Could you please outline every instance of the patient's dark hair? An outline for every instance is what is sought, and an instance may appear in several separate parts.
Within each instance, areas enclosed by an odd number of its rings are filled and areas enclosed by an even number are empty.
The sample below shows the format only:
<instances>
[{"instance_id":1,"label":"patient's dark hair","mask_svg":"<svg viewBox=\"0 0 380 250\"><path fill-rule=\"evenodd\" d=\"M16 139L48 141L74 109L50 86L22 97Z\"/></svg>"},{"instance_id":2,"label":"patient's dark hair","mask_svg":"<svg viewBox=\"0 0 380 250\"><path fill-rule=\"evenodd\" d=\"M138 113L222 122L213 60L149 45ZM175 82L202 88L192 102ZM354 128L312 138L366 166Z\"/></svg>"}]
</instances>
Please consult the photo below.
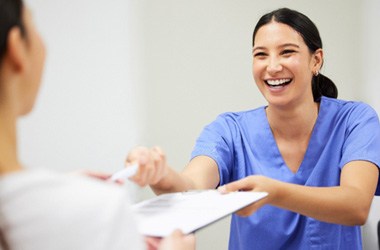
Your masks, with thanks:
<instances>
[{"instance_id":1,"label":"patient's dark hair","mask_svg":"<svg viewBox=\"0 0 380 250\"><path fill-rule=\"evenodd\" d=\"M9 32L12 28L16 26L20 28L22 34L25 34L25 30L22 21L22 16L23 2L20 0L0 0L0 65L2 61L7 48L7 41Z\"/></svg>"},{"instance_id":2,"label":"patient's dark hair","mask_svg":"<svg viewBox=\"0 0 380 250\"><path fill-rule=\"evenodd\" d=\"M281 8L266 14L260 18L255 28L253 33L252 46L254 46L255 37L259 29L263 26L273 21L280 23L286 24L292 28L300 34L312 54L318 49L322 48L322 41L320 37L319 32L315 24L305 15L297 11L286 8ZM312 79L312 89L313 93L314 101L318 101L321 96L325 96L335 98L338 96L338 91L336 85L327 77L319 73L316 77L315 74Z\"/></svg>"},{"instance_id":3,"label":"patient's dark hair","mask_svg":"<svg viewBox=\"0 0 380 250\"><path fill-rule=\"evenodd\" d=\"M9 247L6 241L5 242L5 238L3 233L0 229L0 249L5 250L9 250Z\"/></svg>"}]
</instances>

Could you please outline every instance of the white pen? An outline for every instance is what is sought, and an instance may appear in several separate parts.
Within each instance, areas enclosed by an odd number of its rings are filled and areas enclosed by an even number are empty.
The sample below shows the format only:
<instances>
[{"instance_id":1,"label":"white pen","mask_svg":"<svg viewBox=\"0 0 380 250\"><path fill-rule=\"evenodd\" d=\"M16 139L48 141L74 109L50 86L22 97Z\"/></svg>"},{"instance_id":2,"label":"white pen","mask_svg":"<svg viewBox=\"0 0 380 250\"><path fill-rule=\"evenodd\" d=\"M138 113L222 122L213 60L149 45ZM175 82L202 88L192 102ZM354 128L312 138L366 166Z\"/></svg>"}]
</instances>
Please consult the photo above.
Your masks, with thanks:
<instances>
[{"instance_id":1,"label":"white pen","mask_svg":"<svg viewBox=\"0 0 380 250\"><path fill-rule=\"evenodd\" d=\"M128 166L118 171L113 174L112 175L109 179L111 181L123 180L127 180L130 177L136 174L138 169L138 165L136 162L135 164Z\"/></svg>"}]
</instances>

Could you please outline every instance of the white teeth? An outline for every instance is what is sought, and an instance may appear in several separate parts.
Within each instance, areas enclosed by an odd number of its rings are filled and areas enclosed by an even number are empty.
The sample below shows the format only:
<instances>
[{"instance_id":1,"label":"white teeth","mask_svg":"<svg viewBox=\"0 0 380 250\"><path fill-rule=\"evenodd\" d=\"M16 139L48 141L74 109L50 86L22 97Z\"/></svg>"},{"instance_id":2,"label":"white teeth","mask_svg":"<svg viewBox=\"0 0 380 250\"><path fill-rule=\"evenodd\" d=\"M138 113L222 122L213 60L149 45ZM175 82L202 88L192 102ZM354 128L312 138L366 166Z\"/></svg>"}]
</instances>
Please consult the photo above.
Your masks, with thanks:
<instances>
[{"instance_id":1,"label":"white teeth","mask_svg":"<svg viewBox=\"0 0 380 250\"><path fill-rule=\"evenodd\" d=\"M276 86L279 85L289 82L290 82L291 79L278 79L276 80L267 80L267 83L270 85Z\"/></svg>"}]
</instances>

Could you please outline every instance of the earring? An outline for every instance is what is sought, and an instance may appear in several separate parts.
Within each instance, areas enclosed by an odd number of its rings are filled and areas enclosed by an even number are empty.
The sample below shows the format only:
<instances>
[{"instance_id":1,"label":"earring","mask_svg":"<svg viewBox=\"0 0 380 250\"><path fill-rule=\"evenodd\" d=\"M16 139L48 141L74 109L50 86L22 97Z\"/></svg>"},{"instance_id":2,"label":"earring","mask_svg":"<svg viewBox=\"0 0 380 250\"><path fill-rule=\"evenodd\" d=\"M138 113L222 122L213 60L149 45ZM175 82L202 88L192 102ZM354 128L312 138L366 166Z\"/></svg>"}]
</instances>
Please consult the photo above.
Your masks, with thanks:
<instances>
[{"instance_id":1,"label":"earring","mask_svg":"<svg viewBox=\"0 0 380 250\"><path fill-rule=\"evenodd\" d=\"M319 71L317 69L314 73L314 76L318 76L319 75Z\"/></svg>"}]
</instances>

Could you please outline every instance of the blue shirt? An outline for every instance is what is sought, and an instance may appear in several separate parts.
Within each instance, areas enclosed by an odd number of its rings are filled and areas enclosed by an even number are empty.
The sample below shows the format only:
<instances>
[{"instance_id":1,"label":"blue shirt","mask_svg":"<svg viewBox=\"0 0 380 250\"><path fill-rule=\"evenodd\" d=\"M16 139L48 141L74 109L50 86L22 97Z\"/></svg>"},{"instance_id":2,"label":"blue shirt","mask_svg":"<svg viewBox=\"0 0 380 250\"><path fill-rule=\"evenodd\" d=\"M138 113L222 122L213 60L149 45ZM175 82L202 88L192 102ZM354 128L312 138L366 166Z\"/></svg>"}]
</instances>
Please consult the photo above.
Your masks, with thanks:
<instances>
[{"instance_id":1,"label":"blue shirt","mask_svg":"<svg viewBox=\"0 0 380 250\"><path fill-rule=\"evenodd\" d=\"M292 173L284 161L278 148L267 119L264 107L248 111L222 114L213 122L205 127L198 139L192 154L192 158L201 155L206 155L215 160L218 165L221 185L255 174L267 176L285 182L309 186L326 187L339 185L342 167L350 161L359 160L369 161L380 167L380 126L376 112L366 104L322 97L318 117L315 125L303 160L297 172ZM357 249L362 249L360 226L346 226L324 222L289 211L272 206L266 205L249 217L232 216L229 249ZM380 196L380 189L378 183L376 194Z\"/></svg>"}]
</instances>

